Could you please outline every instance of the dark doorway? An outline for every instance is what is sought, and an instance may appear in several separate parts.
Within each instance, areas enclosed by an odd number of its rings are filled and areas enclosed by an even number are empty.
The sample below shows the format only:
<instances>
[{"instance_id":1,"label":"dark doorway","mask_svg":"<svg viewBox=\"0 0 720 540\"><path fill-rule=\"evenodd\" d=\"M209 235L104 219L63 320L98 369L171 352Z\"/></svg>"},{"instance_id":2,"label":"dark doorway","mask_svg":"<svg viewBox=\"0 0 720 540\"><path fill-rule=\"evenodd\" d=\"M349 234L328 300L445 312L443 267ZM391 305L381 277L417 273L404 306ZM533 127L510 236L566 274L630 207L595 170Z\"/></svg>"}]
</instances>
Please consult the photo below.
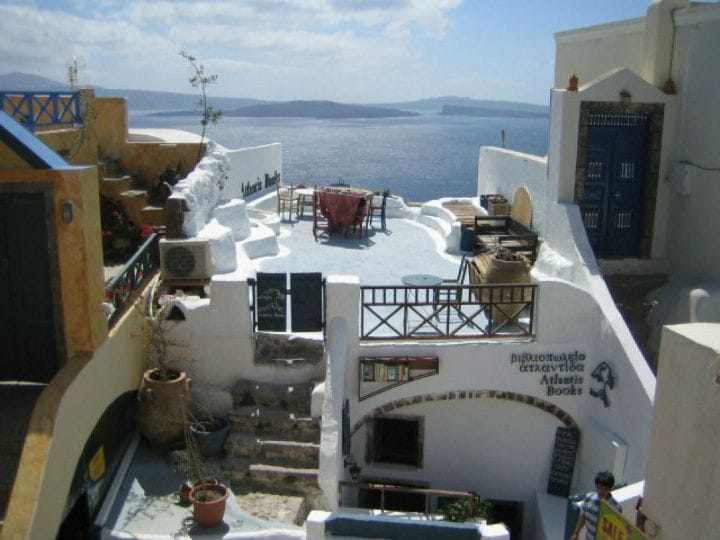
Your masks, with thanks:
<instances>
[{"instance_id":1,"label":"dark doorway","mask_svg":"<svg viewBox=\"0 0 720 540\"><path fill-rule=\"evenodd\" d=\"M49 253L46 202L44 193L6 193L0 193L0 341L6 349L0 360L0 380L16 380L34 382L48 382L56 374L58 359L51 275L51 262Z\"/></svg>"},{"instance_id":2,"label":"dark doorway","mask_svg":"<svg viewBox=\"0 0 720 540\"><path fill-rule=\"evenodd\" d=\"M492 519L488 521L491 523L504 523L510 531L510 536L511 540L522 540L523 503L515 501L497 500L493 500L493 510Z\"/></svg>"},{"instance_id":3,"label":"dark doorway","mask_svg":"<svg viewBox=\"0 0 720 540\"><path fill-rule=\"evenodd\" d=\"M590 114L587 136L587 157L581 207L583 219L590 243L596 256L615 257L636 257L640 255L642 235L643 201L647 154L648 128L648 114Z\"/></svg>"}]
</instances>

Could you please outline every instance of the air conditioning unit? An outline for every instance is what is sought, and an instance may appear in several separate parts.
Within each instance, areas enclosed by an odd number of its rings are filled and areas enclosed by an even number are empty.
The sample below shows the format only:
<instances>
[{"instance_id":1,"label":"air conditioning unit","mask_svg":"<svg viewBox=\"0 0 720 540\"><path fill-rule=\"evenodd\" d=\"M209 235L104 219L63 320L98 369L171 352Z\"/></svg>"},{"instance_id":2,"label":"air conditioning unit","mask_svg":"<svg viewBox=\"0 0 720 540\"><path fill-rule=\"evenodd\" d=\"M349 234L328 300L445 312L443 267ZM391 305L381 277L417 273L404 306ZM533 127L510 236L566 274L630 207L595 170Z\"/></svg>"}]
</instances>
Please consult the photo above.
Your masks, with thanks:
<instances>
[{"instance_id":1,"label":"air conditioning unit","mask_svg":"<svg viewBox=\"0 0 720 540\"><path fill-rule=\"evenodd\" d=\"M207 279L212 276L212 266L209 240L195 240L181 239L175 240L161 239L159 245L161 270L163 279L170 280L192 280Z\"/></svg>"}]
</instances>

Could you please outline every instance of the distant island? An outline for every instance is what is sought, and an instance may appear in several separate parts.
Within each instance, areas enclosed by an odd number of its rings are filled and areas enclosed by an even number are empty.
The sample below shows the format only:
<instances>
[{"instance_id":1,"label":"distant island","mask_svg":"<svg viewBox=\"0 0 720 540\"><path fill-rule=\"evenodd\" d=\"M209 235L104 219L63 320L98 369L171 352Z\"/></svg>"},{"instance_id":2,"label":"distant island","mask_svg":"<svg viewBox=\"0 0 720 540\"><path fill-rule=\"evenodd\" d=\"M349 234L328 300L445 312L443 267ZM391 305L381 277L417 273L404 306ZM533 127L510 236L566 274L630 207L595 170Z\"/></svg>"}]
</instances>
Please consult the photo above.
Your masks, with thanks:
<instances>
[{"instance_id":1,"label":"distant island","mask_svg":"<svg viewBox=\"0 0 720 540\"><path fill-rule=\"evenodd\" d=\"M548 118L548 113L536 111L509 109L501 109L481 107L450 105L444 105L439 115L458 116L489 117L522 118Z\"/></svg>"},{"instance_id":2,"label":"distant island","mask_svg":"<svg viewBox=\"0 0 720 540\"><path fill-rule=\"evenodd\" d=\"M255 105L222 111L223 116L232 117L304 117L322 119L367 118L408 117L420 115L418 113L392 108L345 104L329 101L304 101L299 100L283 103L272 103ZM165 117L198 115L199 111L190 110L182 111L165 111L148 114L148 116L161 116Z\"/></svg>"}]
</instances>

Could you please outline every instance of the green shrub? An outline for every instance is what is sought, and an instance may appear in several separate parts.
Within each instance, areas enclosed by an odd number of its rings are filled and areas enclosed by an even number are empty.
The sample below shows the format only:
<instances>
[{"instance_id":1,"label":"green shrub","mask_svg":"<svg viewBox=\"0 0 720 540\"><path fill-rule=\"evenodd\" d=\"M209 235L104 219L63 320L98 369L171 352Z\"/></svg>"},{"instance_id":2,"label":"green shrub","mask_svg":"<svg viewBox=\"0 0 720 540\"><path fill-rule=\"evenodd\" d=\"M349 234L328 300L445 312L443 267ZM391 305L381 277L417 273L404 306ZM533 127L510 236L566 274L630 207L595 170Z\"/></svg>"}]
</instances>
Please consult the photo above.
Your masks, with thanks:
<instances>
[{"instance_id":1,"label":"green shrub","mask_svg":"<svg viewBox=\"0 0 720 540\"><path fill-rule=\"evenodd\" d=\"M473 503L473 511L472 515L468 515L468 502L466 498L458 499L440 508L439 511L445 520L455 522L464 522L473 519L479 518L489 520L492 518L493 508L493 502L474 494Z\"/></svg>"}]
</instances>

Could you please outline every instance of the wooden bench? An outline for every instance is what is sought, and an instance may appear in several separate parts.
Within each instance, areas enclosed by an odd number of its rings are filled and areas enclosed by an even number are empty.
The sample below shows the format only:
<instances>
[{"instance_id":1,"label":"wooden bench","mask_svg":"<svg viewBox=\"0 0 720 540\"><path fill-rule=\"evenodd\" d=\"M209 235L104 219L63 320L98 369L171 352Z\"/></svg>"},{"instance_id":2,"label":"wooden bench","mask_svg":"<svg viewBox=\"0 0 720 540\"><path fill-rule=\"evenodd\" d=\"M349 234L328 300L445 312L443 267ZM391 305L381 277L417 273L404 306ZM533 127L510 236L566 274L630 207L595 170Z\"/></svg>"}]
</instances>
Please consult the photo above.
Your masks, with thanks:
<instances>
[{"instance_id":1,"label":"wooden bench","mask_svg":"<svg viewBox=\"0 0 720 540\"><path fill-rule=\"evenodd\" d=\"M476 216L474 225L475 239L475 252L483 252L495 246L504 247L512 251L524 255L533 263L536 257L538 244L538 234L530 228L510 216Z\"/></svg>"}]
</instances>

